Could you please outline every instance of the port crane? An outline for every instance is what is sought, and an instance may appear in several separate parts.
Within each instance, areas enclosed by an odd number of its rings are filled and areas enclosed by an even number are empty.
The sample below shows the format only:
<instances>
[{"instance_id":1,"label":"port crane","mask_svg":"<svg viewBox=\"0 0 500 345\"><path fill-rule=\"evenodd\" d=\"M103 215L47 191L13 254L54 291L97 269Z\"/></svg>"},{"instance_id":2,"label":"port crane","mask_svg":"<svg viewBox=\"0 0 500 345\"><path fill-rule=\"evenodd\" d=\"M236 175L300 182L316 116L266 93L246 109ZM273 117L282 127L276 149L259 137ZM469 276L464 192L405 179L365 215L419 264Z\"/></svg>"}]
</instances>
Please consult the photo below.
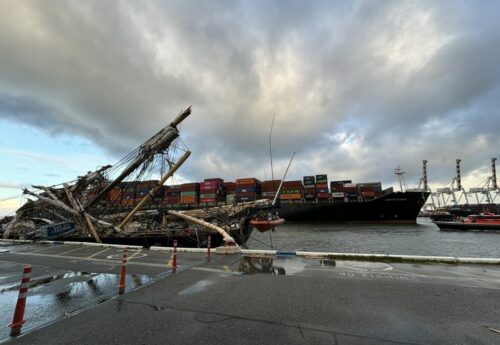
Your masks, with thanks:
<instances>
[{"instance_id":1,"label":"port crane","mask_svg":"<svg viewBox=\"0 0 500 345\"><path fill-rule=\"evenodd\" d=\"M476 200L479 205L485 201L487 203L494 203L496 198L500 194L500 190L497 183L496 172L496 158L491 158L491 176L489 176L483 186L469 189L469 193L475 195Z\"/></svg>"},{"instance_id":2,"label":"port crane","mask_svg":"<svg viewBox=\"0 0 500 345\"><path fill-rule=\"evenodd\" d=\"M448 186L442 188L438 188L437 193L433 194L438 198L438 204L440 200L444 204L441 206L446 206L450 201L450 197L453 205L458 205L462 198L462 196L465 200L465 204L469 204L469 199L468 201L467 193L463 187L461 183L461 166L460 168L461 159L456 159L456 176L452 180ZM458 199L456 194L460 193Z\"/></svg>"}]
</instances>

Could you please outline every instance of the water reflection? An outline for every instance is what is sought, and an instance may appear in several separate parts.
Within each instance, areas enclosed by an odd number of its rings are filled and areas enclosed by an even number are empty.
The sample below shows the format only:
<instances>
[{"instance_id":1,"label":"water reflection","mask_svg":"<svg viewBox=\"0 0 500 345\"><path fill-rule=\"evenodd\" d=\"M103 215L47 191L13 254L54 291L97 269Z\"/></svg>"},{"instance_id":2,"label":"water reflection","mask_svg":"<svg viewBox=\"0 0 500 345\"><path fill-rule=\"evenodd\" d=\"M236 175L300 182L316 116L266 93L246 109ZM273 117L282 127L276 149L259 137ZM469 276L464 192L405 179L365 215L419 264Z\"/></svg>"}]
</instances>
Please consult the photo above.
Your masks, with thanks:
<instances>
[{"instance_id":1,"label":"water reflection","mask_svg":"<svg viewBox=\"0 0 500 345\"><path fill-rule=\"evenodd\" d=\"M274 258L264 257L243 257L240 262L239 267L239 271L251 274L259 273L281 275L285 275L286 273L285 268L280 266L274 266Z\"/></svg>"},{"instance_id":2,"label":"water reflection","mask_svg":"<svg viewBox=\"0 0 500 345\"><path fill-rule=\"evenodd\" d=\"M117 287L119 278L118 274L96 273L77 271L67 271L67 272L46 277L31 279L27 300L25 317L27 321L22 331L24 333L35 327L48 323L87 307L99 304L117 295L118 291ZM10 323L17 298L19 288L19 284L8 286L0 286L0 323L6 325ZM144 275L126 275L126 292L153 281L152 277ZM0 332L0 342L8 338L9 327L1 327Z\"/></svg>"}]
</instances>

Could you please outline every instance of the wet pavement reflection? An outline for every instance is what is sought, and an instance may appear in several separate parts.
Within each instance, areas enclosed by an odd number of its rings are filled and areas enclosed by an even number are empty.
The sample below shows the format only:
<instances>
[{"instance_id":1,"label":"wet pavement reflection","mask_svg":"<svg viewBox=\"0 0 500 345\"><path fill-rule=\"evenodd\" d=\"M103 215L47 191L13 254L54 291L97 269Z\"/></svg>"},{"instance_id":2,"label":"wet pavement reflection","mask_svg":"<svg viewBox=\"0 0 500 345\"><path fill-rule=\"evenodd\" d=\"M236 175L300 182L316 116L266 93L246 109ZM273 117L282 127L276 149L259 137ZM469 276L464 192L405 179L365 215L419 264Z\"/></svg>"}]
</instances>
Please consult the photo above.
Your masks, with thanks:
<instances>
[{"instance_id":1,"label":"wet pavement reflection","mask_svg":"<svg viewBox=\"0 0 500 345\"><path fill-rule=\"evenodd\" d=\"M32 279L30 282L25 315L26 322L23 326L22 333L64 317L83 309L103 302L117 295L118 291L117 287L119 278L117 274L94 273L78 271L66 271L65 273ZM0 285L0 342L8 340L10 330L9 325L12 318L19 291L19 284L9 285ZM145 275L126 275L126 292L153 281L153 277Z\"/></svg>"},{"instance_id":2,"label":"wet pavement reflection","mask_svg":"<svg viewBox=\"0 0 500 345\"><path fill-rule=\"evenodd\" d=\"M263 257L254 257L246 256L241 259L239 266L239 271L250 274L262 273L266 274L285 275L286 273L285 268L281 266L274 264L275 258Z\"/></svg>"}]
</instances>

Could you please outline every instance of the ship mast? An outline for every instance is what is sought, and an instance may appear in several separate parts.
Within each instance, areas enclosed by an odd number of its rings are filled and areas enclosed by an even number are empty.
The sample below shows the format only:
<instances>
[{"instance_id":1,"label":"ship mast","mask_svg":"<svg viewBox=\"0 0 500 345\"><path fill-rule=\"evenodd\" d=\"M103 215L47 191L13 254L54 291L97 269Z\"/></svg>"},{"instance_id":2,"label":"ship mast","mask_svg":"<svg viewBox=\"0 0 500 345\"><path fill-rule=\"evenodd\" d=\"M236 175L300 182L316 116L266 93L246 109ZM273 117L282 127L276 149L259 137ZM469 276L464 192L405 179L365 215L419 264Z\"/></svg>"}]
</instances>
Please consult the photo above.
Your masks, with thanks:
<instances>
[{"instance_id":1,"label":"ship mast","mask_svg":"<svg viewBox=\"0 0 500 345\"><path fill-rule=\"evenodd\" d=\"M165 127L140 146L138 154L135 160L130 163L117 178L116 178L107 186L96 195L92 200L88 202L84 209L87 210L96 204L100 200L107 195L110 190L116 186L142 164L153 157L156 154L165 151L179 135L177 127L181 122L191 114L191 107L189 107L179 114L169 125Z\"/></svg>"},{"instance_id":2,"label":"ship mast","mask_svg":"<svg viewBox=\"0 0 500 345\"><path fill-rule=\"evenodd\" d=\"M408 189L405 176L406 173L401 169L399 164L395 170L395 175L398 176L399 186L400 184L400 191L403 192L407 190Z\"/></svg>"}]
</instances>

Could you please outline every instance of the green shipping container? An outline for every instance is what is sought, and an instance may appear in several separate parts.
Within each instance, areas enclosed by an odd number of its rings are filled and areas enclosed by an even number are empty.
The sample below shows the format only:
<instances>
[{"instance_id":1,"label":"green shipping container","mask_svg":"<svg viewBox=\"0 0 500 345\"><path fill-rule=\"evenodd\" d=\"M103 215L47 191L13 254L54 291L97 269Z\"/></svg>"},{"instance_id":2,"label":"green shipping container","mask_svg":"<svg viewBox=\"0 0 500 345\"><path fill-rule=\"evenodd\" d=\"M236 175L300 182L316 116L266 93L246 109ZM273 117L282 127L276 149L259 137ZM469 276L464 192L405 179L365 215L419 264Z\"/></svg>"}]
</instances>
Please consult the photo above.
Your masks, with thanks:
<instances>
[{"instance_id":1,"label":"green shipping container","mask_svg":"<svg viewBox=\"0 0 500 345\"><path fill-rule=\"evenodd\" d=\"M215 198L218 196L215 194L202 194L201 193L200 198Z\"/></svg>"}]
</instances>

